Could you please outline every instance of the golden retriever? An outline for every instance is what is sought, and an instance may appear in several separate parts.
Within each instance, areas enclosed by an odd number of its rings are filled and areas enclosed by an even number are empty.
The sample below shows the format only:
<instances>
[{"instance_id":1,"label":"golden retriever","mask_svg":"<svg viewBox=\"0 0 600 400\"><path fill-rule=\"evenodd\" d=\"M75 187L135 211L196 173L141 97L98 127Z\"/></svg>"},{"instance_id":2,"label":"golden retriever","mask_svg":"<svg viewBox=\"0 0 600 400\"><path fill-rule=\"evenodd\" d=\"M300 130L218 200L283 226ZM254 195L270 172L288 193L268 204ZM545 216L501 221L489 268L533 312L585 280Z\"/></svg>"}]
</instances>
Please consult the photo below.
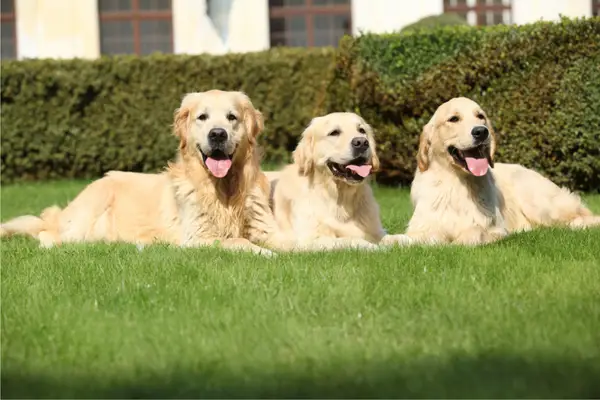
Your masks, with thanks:
<instances>
[{"instance_id":1,"label":"golden retriever","mask_svg":"<svg viewBox=\"0 0 600 400\"><path fill-rule=\"evenodd\" d=\"M483 109L474 101L463 97L452 99L439 107L422 131L417 158L418 166L411 190L414 213L408 225L407 234L414 243L451 243L473 245L495 241L512 232L529 230L539 226L565 225L574 228L600 225L600 218L583 205L579 197L567 190L556 185L536 172L516 164L493 163L496 142L491 123Z\"/></svg>"},{"instance_id":2,"label":"golden retriever","mask_svg":"<svg viewBox=\"0 0 600 400\"><path fill-rule=\"evenodd\" d=\"M280 230L296 241L296 250L323 250L351 248L377 249L379 244L389 245L405 242L405 235L386 235L380 221L379 208L367 183L369 176L379 168L372 128L358 115L351 113L334 113L315 118L303 133L300 141L293 154L294 164L287 166L283 170L268 173L272 186L272 208Z\"/></svg>"},{"instance_id":3,"label":"golden retriever","mask_svg":"<svg viewBox=\"0 0 600 400\"><path fill-rule=\"evenodd\" d=\"M174 115L174 133L179 139L178 157L162 173L148 174L114 171L109 172L102 178L91 183L63 210L55 206L45 209L39 218L34 216L23 216L1 224L0 235L27 234L39 239L43 248L66 242L126 242L140 244L164 242L181 246L208 246L219 243L223 248L249 251L270 256L272 252L256 244L274 244L276 223L269 206L269 182L259 169L259 155L255 145L258 135L263 129L263 117L244 93L213 90L186 94Z\"/></svg>"}]
</instances>

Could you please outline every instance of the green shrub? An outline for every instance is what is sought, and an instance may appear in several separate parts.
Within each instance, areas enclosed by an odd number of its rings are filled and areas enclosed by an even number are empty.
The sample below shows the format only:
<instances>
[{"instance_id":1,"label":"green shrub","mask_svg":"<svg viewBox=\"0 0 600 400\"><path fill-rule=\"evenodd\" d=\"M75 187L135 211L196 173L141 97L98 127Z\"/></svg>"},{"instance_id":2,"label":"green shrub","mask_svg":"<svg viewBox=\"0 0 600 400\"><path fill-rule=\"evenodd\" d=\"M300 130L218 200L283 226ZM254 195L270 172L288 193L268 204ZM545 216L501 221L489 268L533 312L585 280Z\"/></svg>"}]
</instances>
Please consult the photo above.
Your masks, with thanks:
<instances>
[{"instance_id":1,"label":"green shrub","mask_svg":"<svg viewBox=\"0 0 600 400\"><path fill-rule=\"evenodd\" d=\"M83 178L98 177L107 170L118 169L149 172L159 170L174 156L177 143L171 132L173 112L186 92L217 88L246 91L265 117L267 127L261 141L269 162L286 161L296 144L296 139L315 113L333 61L333 49L274 49L266 52L217 56L154 55L147 57L122 56L95 60L34 60L1 62L2 137L1 158L1 177L3 183L26 179Z\"/></svg>"},{"instance_id":2,"label":"green shrub","mask_svg":"<svg viewBox=\"0 0 600 400\"><path fill-rule=\"evenodd\" d=\"M468 25L467 21L459 15L454 13L444 13L446 14L435 15L424 17L413 23L405 26L402 28L401 32L417 31L421 29L428 29L441 27L445 26Z\"/></svg>"},{"instance_id":3,"label":"green shrub","mask_svg":"<svg viewBox=\"0 0 600 400\"><path fill-rule=\"evenodd\" d=\"M410 184L416 166L415 157L419 135L422 127L441 103L457 96L469 97L480 103L491 117L499 139L498 161L516 162L538 170L556 182L574 189L600 191L600 61L600 18L589 18L551 23L543 22L518 27L500 26L485 28L454 27L389 35L367 35L343 40L324 104L327 111L351 110L362 114L377 131L382 170L377 178L383 183Z\"/></svg>"},{"instance_id":4,"label":"green shrub","mask_svg":"<svg viewBox=\"0 0 600 400\"><path fill-rule=\"evenodd\" d=\"M258 53L211 56L156 55L142 58L125 56L88 61L37 60L1 62L2 137L1 162L2 182L30 179L97 177L109 169L157 171L174 155L175 139L170 135L173 112L185 92L215 88L246 91L265 116L267 128L262 138L267 162L287 161L302 131L313 116L334 111L354 111L364 116L376 129L382 169L377 178L382 183L409 185L414 174L416 149L421 129L441 103L455 96L467 96L479 102L490 114L499 138L498 161L517 162L539 171L558 183L579 190L600 191L600 18L590 18L528 25L481 28L456 26L383 35L364 35L357 38L344 37L337 52L330 49L276 49Z\"/></svg>"}]
</instances>

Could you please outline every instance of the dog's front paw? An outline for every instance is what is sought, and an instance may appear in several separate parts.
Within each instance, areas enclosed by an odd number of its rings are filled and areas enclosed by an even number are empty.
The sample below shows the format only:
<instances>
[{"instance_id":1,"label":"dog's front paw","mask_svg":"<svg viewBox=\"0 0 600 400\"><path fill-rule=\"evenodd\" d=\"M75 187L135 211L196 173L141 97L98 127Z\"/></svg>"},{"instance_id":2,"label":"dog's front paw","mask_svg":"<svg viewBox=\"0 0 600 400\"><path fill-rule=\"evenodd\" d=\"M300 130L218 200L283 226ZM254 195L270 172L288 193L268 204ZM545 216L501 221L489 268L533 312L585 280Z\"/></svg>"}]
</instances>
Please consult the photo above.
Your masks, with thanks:
<instances>
[{"instance_id":1,"label":"dog's front paw","mask_svg":"<svg viewBox=\"0 0 600 400\"><path fill-rule=\"evenodd\" d=\"M253 253L261 256L269 258L273 258L278 256L278 254L268 249L256 246L258 247L254 249L253 248Z\"/></svg>"},{"instance_id":2,"label":"dog's front paw","mask_svg":"<svg viewBox=\"0 0 600 400\"><path fill-rule=\"evenodd\" d=\"M352 239L349 244L349 247L355 249L365 250L370 251L374 251L381 250L381 247L377 245L363 239Z\"/></svg>"},{"instance_id":3,"label":"dog's front paw","mask_svg":"<svg viewBox=\"0 0 600 400\"><path fill-rule=\"evenodd\" d=\"M39 246L42 249L49 249L54 248L57 244L54 238L51 234L46 231L43 231L38 234Z\"/></svg>"},{"instance_id":4,"label":"dog's front paw","mask_svg":"<svg viewBox=\"0 0 600 400\"><path fill-rule=\"evenodd\" d=\"M408 236L404 234L396 234L392 235L385 235L379 243L379 245L388 247L393 246L404 246L408 245L412 243L412 239Z\"/></svg>"}]
</instances>

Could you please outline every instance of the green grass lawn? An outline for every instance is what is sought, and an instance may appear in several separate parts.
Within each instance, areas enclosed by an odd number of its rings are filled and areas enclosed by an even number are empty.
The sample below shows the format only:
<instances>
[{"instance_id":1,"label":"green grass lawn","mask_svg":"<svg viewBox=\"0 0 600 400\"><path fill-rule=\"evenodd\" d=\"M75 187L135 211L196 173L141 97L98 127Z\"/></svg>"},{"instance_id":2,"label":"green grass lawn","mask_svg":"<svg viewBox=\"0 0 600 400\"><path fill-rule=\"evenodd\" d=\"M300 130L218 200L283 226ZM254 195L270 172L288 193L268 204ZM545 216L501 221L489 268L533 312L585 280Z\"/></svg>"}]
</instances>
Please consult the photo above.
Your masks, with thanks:
<instances>
[{"instance_id":1,"label":"green grass lawn","mask_svg":"<svg viewBox=\"0 0 600 400\"><path fill-rule=\"evenodd\" d=\"M43 251L32 240L17 238L1 241L2 397L137 397L366 397L587 398L600 396L600 229L581 232L547 229L513 236L496 244L478 248L408 248L379 253L352 251L324 254L281 255L274 259L207 249L180 249L155 246L140 252L132 245L71 245ZM2 187L2 219L26 213L35 213L55 202L63 205L81 189L83 183L63 182ZM407 190L377 189L385 226L392 232L402 231L411 213ZM595 211L600 213L600 196L585 198Z\"/></svg>"}]
</instances>

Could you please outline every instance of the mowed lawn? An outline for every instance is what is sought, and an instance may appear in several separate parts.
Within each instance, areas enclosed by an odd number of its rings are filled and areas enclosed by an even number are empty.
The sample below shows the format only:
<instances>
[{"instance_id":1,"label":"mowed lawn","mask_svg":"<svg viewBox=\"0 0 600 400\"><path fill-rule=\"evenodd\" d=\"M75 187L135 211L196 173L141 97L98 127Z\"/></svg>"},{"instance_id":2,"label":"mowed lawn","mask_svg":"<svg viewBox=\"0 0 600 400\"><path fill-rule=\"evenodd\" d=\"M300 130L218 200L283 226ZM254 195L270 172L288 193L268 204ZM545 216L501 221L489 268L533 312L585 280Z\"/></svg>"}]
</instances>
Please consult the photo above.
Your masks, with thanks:
<instances>
[{"instance_id":1,"label":"mowed lawn","mask_svg":"<svg viewBox=\"0 0 600 400\"><path fill-rule=\"evenodd\" d=\"M281 256L271 259L207 249L181 249L157 246L138 251L133 245L71 245L43 251L30 239L1 240L2 397L138 398L193 397L352 397L588 398L600 396L600 229L578 232L556 229L546 229L513 236L497 244L476 248L437 247L396 249L378 253L354 251ZM45 206L55 203L63 205L83 187L83 182L57 182L1 187L2 220L25 213L38 213ZM411 212L407 190L376 189L386 228L396 233L403 230ZM586 196L587 203L600 213L600 196Z\"/></svg>"}]
</instances>

